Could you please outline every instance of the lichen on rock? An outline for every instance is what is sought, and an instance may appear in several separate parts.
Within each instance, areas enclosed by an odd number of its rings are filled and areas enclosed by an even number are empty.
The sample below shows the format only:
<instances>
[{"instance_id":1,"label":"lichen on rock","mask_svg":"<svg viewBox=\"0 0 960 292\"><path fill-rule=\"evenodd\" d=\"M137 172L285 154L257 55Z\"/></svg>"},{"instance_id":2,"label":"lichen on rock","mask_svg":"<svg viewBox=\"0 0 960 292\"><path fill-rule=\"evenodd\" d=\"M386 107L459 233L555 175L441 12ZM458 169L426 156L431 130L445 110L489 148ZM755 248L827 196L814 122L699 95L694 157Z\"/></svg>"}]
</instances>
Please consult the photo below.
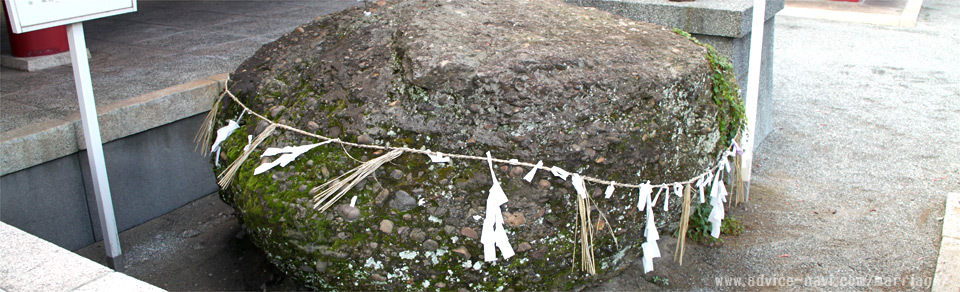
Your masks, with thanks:
<instances>
[{"instance_id":1,"label":"lichen on rock","mask_svg":"<svg viewBox=\"0 0 960 292\"><path fill-rule=\"evenodd\" d=\"M321 17L264 46L232 74L230 87L245 105L277 122L346 141L476 155L489 151L498 158L544 163L588 176L623 182L668 182L688 179L709 167L730 140L723 136L742 121L728 109L730 98L714 98L720 81L733 82L728 78L716 79L715 73L724 71L709 61L707 49L660 26L630 21L607 13L548 0L506 1L427 1L381 2L365 12L361 7ZM594 243L598 274L594 277L579 270L573 253L578 245L575 193L570 183L541 171L533 184L519 178L528 170L498 165L497 174L510 201L503 208L511 243L518 252L514 258L485 263L478 237L491 178L484 161L462 160L433 165L426 156L406 154L384 165L346 195L358 197L355 207L347 208L349 199L323 212L314 211L309 190L384 152L329 144L312 149L290 164L256 176L251 172L262 160L250 158L242 164L232 185L222 191L222 198L238 210L253 239L281 269L309 287L340 290L503 289L575 289L615 274L640 255L642 212L638 212L636 191L618 190L612 198L603 198L601 185L586 185L608 222L590 222L598 227ZM288 131L277 131L259 148L316 143L312 138ZM228 163L236 159L247 142L246 135L233 135L223 143L222 159ZM246 114L241 130L255 136L267 125ZM239 106L224 101L219 122L239 116ZM657 224L664 225L677 221L679 207L657 215Z\"/></svg>"}]
</instances>

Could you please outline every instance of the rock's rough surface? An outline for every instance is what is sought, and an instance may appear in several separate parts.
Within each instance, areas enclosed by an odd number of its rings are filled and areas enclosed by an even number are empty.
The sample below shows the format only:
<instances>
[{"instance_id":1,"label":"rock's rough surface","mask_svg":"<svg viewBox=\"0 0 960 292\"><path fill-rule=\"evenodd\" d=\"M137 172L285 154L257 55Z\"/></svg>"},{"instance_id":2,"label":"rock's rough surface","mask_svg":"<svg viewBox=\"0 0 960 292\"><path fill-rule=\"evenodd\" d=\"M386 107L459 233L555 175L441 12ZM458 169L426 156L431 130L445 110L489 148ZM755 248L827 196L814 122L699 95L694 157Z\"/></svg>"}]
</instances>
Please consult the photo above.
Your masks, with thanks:
<instances>
[{"instance_id":1,"label":"rock's rough surface","mask_svg":"<svg viewBox=\"0 0 960 292\"><path fill-rule=\"evenodd\" d=\"M728 86L723 70L707 60L707 49L660 26L634 22L603 12L566 5L559 1L416 1L371 3L369 16L360 8L318 18L262 48L232 74L230 88L253 110L281 123L347 141L428 149L441 152L482 155L489 150L495 157L554 165L584 175L631 183L680 181L700 173L712 163L737 121L727 113L727 99L716 94L719 85ZM259 158L245 161L232 185L222 192L224 200L238 209L253 238L282 269L310 287L347 290L394 289L571 289L611 276L640 254L642 212L636 212L636 191L619 189L611 199L604 199L599 185L586 185L608 220L595 235L598 278L580 271L572 253L577 249L576 202L572 185L541 170L532 184L518 178L527 170L496 166L509 202L503 206L509 237L518 255L495 263L484 262L479 233L491 179L485 161L455 160L451 163L432 165L424 155L406 154L387 164L348 193L341 205L357 195L356 209L313 211L310 194L299 186L317 186L358 165L353 159L366 160L384 153L332 144L315 148L287 166L254 177ZM255 158L263 148L316 143L314 139L292 132L277 131L250 156ZM232 162L247 143L246 135L233 135L223 144L225 161ZM268 126L246 114L242 129L255 136ZM239 115L238 107L225 101L219 123ZM676 221L678 207L656 218L661 225ZM621 245L613 244L612 230Z\"/></svg>"}]
</instances>

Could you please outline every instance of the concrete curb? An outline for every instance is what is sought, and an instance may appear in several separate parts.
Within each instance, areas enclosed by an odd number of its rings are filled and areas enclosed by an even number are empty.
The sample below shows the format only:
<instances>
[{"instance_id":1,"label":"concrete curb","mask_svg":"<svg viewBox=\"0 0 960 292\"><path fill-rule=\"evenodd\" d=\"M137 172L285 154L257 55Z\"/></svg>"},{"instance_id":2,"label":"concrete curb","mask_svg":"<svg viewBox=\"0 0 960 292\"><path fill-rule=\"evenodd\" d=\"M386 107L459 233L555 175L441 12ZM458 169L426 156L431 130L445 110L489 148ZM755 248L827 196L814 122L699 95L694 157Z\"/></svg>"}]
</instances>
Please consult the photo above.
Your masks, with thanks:
<instances>
[{"instance_id":1,"label":"concrete curb","mask_svg":"<svg viewBox=\"0 0 960 292\"><path fill-rule=\"evenodd\" d=\"M105 143L132 135L195 115L209 110L213 100L223 88L228 74L224 73L170 87L97 108L102 138ZM6 153L0 159L0 175L5 175L72 154L85 149L79 112L61 119L29 126L0 134L0 153Z\"/></svg>"},{"instance_id":2,"label":"concrete curb","mask_svg":"<svg viewBox=\"0 0 960 292\"><path fill-rule=\"evenodd\" d=\"M159 288L147 283L110 269L4 223L0 222L0 237L4 241L0 248L0 291L14 292L20 291L165 291Z\"/></svg>"},{"instance_id":3,"label":"concrete curb","mask_svg":"<svg viewBox=\"0 0 960 292\"><path fill-rule=\"evenodd\" d=\"M960 261L960 193L948 193L943 222L942 236L936 270L932 284L931 291L937 292L942 291L948 291L953 292L960 291Z\"/></svg>"}]
</instances>

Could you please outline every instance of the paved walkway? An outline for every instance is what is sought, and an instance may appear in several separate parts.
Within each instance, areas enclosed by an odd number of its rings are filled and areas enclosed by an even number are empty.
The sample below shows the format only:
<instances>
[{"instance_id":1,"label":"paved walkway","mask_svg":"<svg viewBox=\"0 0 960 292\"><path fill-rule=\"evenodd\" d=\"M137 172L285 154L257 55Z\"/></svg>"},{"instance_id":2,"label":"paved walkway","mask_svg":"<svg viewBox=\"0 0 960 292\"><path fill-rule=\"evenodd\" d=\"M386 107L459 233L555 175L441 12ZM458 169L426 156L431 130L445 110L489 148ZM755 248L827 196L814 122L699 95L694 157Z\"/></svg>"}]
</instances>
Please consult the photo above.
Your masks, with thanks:
<instances>
[{"instance_id":1,"label":"paved walkway","mask_svg":"<svg viewBox=\"0 0 960 292\"><path fill-rule=\"evenodd\" d=\"M86 258L80 256L4 223L0 221L0 238L4 244L0 244L0 291L14 292L29 291L164 291L147 283L121 273L116 272Z\"/></svg>"},{"instance_id":2,"label":"paved walkway","mask_svg":"<svg viewBox=\"0 0 960 292\"><path fill-rule=\"evenodd\" d=\"M960 3L954 0L925 0L916 27L895 27L780 16L777 20L775 51L775 130L759 149L750 203L742 210L732 211L748 228L742 236L727 239L727 244L713 259L717 263L711 276L822 277L827 280L866 279L865 285L845 285L841 290L866 290L885 289L923 291L930 289L940 247L942 220L947 193L960 191L960 66ZM825 286L804 286L817 291ZM768 287L789 290L797 287Z\"/></svg>"},{"instance_id":3,"label":"paved walkway","mask_svg":"<svg viewBox=\"0 0 960 292\"><path fill-rule=\"evenodd\" d=\"M84 27L88 47L91 53L90 66L97 106L101 108L163 89L231 71L263 44L318 16L340 10L358 3L352 0L320 1L162 1L140 0L137 12L85 22ZM62 66L35 72L26 72L0 67L0 142L31 134L66 123L74 123L80 119L71 66ZM4 33L2 51L9 52L9 44Z\"/></svg>"}]
</instances>

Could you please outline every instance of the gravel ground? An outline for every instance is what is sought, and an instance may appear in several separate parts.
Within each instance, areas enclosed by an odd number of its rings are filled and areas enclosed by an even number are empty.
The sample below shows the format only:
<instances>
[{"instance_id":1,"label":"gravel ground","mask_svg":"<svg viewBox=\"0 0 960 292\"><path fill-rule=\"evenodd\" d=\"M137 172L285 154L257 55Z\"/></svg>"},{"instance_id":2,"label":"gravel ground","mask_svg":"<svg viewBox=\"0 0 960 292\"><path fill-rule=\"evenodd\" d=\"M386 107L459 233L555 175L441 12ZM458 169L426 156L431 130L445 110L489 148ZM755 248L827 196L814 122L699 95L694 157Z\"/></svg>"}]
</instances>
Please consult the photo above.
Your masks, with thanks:
<instances>
[{"instance_id":1,"label":"gravel ground","mask_svg":"<svg viewBox=\"0 0 960 292\"><path fill-rule=\"evenodd\" d=\"M960 191L960 33L960 4L953 0L926 0L916 28L898 28L785 17L777 18L775 49L775 130L757 151L750 203L729 211L746 226L741 236L727 237L719 248L689 243L683 267L671 261L675 240L666 236L660 241L663 258L656 260L656 271L644 275L638 266L590 290L740 290L747 289L772 290L929 290L938 254L944 201L948 192ZM169 290L296 290L302 288L282 277L243 236L232 210L212 195L122 234L128 274ZM97 243L78 252L102 262L103 247ZM652 283L655 276L668 282Z\"/></svg>"},{"instance_id":2,"label":"gravel ground","mask_svg":"<svg viewBox=\"0 0 960 292\"><path fill-rule=\"evenodd\" d=\"M946 193L960 190L960 13L960 3L949 0L926 0L916 28L897 28L784 17L777 18L775 46L775 131L759 148L749 204L732 212L747 228L742 236L728 238L721 248L694 247L695 260L681 268L670 266L653 273L671 280L670 288L743 289L716 285L716 277L741 277L741 281L776 278L780 283L766 283L754 289L770 290L821 289L836 283L843 290L930 290L938 253ZM821 284L810 282L787 285L787 278L801 279L808 278L828 281Z\"/></svg>"}]
</instances>

